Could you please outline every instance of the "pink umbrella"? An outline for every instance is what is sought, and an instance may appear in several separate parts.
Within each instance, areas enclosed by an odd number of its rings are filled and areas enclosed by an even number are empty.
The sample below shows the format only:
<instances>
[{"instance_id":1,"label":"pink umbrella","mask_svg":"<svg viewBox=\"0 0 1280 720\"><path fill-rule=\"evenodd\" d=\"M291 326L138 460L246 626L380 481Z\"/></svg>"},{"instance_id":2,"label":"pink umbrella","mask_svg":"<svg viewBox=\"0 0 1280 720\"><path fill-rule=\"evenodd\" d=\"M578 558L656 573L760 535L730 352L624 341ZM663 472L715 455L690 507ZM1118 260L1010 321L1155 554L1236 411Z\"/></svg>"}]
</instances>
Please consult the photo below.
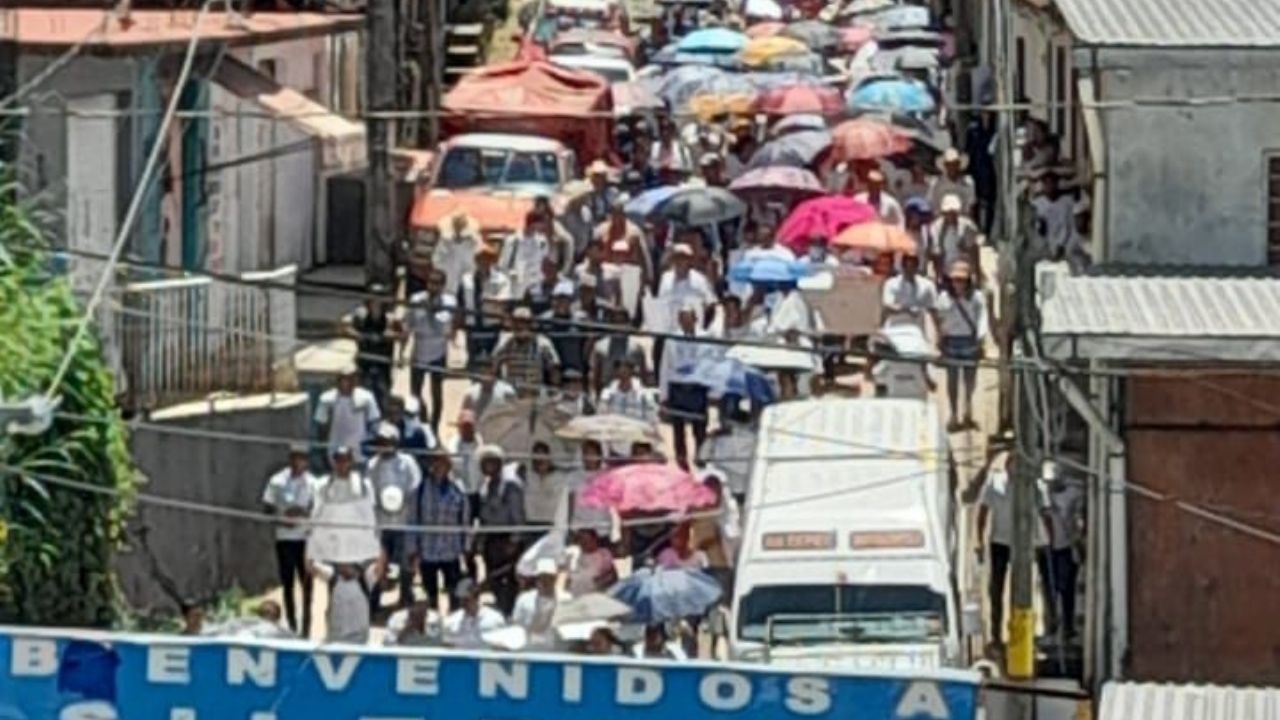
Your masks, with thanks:
<instances>
[{"instance_id":1,"label":"pink umbrella","mask_svg":"<svg viewBox=\"0 0 1280 720\"><path fill-rule=\"evenodd\" d=\"M878 213L871 205L842 196L825 196L803 202L796 206L778 229L777 240L798 254L806 252L810 237L821 236L829 241L847 227L878 219Z\"/></svg>"},{"instance_id":2,"label":"pink umbrella","mask_svg":"<svg viewBox=\"0 0 1280 720\"><path fill-rule=\"evenodd\" d=\"M791 197L808 197L822 195L825 191L818 179L812 172L806 169L787 166L766 166L749 170L736 179L730 184L729 189L746 197L773 194L785 194Z\"/></svg>"},{"instance_id":3,"label":"pink umbrella","mask_svg":"<svg viewBox=\"0 0 1280 720\"><path fill-rule=\"evenodd\" d=\"M838 90L829 86L800 85L796 86L778 88L764 92L757 98L755 108L759 112L780 116L803 114L837 115L844 110L844 101Z\"/></svg>"},{"instance_id":4,"label":"pink umbrella","mask_svg":"<svg viewBox=\"0 0 1280 720\"><path fill-rule=\"evenodd\" d=\"M691 474L677 467L663 464L648 463L628 465L601 473L591 480L579 494L580 503L586 508L613 509L621 512L636 511L681 511L696 507L707 506L715 501L715 492L696 480Z\"/></svg>"},{"instance_id":5,"label":"pink umbrella","mask_svg":"<svg viewBox=\"0 0 1280 720\"><path fill-rule=\"evenodd\" d=\"M857 51L860 47L874 38L874 30L872 27L856 25L841 29L839 37L839 49L844 52L852 53Z\"/></svg>"}]
</instances>

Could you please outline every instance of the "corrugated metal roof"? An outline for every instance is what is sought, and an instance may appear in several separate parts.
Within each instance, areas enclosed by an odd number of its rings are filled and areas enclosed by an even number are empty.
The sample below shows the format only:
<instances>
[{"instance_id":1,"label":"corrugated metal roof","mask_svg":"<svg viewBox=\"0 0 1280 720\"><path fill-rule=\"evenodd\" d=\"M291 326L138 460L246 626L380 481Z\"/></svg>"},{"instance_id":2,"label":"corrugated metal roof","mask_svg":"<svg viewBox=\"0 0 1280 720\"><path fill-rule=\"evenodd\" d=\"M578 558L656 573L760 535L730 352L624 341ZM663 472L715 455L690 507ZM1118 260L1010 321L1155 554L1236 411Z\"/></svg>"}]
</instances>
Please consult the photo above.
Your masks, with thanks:
<instances>
[{"instance_id":1,"label":"corrugated metal roof","mask_svg":"<svg viewBox=\"0 0 1280 720\"><path fill-rule=\"evenodd\" d=\"M1270 0L1054 0L1072 33L1083 43L1105 45L1208 47L1280 47L1280 1Z\"/></svg>"},{"instance_id":2,"label":"corrugated metal roof","mask_svg":"<svg viewBox=\"0 0 1280 720\"><path fill-rule=\"evenodd\" d=\"M1046 351L1055 356L1070 355L1111 359L1246 360L1280 359L1280 280L1255 278L1125 277L1081 277L1059 277L1041 304L1041 330L1045 338Z\"/></svg>"},{"instance_id":3,"label":"corrugated metal roof","mask_svg":"<svg viewBox=\"0 0 1280 720\"><path fill-rule=\"evenodd\" d=\"M1109 683L1104 686L1098 720L1280 720L1280 688L1255 688L1201 685L1171 685L1144 683Z\"/></svg>"}]
</instances>

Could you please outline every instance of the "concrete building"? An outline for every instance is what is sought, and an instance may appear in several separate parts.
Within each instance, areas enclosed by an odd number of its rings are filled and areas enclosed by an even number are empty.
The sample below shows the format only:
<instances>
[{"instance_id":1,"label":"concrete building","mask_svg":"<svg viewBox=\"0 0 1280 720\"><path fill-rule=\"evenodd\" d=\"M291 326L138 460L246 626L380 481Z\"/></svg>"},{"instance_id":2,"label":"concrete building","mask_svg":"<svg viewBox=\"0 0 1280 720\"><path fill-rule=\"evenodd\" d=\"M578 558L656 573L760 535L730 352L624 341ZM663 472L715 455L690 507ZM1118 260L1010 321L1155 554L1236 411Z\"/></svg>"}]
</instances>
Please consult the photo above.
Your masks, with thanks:
<instances>
[{"instance_id":1,"label":"concrete building","mask_svg":"<svg viewBox=\"0 0 1280 720\"><path fill-rule=\"evenodd\" d=\"M1094 258L1101 262L1152 265L1224 265L1255 267L1280 265L1280 74L1280 7L1274 2L1235 0L1016 0L1016 93L1039 106L1032 112L1060 137L1064 153L1092 183Z\"/></svg>"},{"instance_id":2,"label":"concrete building","mask_svg":"<svg viewBox=\"0 0 1280 720\"><path fill-rule=\"evenodd\" d=\"M53 227L54 243L67 249L70 276L78 291L91 289L103 266L98 257L111 252L172 93L179 93L179 118L171 127L165 155L145 194L126 246L125 259L189 271L128 273L100 322L127 406L149 408L219 390L258 391L277 387L279 364L292 350L296 315L293 292L264 290L200 276L207 273L263 278L285 283L329 258L329 227L348 214L330 207L330 186L360 175L365 163L364 126L337 113L359 110L359 16L307 13L207 14L197 29L195 10L136 10L122 14L97 9L15 9L19 47L19 84L35 87L23 100L25 115L19 168L23 191L40 206L63 216ZM191 80L181 89L173 86L192 34L200 38Z\"/></svg>"}]
</instances>

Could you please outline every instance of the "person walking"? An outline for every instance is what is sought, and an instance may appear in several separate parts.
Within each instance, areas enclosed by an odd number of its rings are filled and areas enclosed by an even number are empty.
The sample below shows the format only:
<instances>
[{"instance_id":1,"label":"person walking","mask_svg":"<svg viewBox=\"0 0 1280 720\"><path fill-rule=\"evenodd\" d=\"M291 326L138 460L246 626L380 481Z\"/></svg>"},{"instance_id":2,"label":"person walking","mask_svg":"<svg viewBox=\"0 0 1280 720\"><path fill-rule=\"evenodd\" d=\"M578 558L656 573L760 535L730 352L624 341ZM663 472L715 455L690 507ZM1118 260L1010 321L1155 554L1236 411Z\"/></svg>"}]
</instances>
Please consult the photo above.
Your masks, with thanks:
<instances>
[{"instance_id":1,"label":"person walking","mask_svg":"<svg viewBox=\"0 0 1280 720\"><path fill-rule=\"evenodd\" d=\"M683 468L688 469L690 456L685 429L692 430L695 444L694 453L699 452L706 438L708 400L706 386L699 384L672 380L678 369L695 365L705 351L705 345L697 339L704 335L697 326L697 307L686 304L677 315L679 337L666 341L660 364L660 392L663 410L672 427L676 461Z\"/></svg>"},{"instance_id":2,"label":"person walking","mask_svg":"<svg viewBox=\"0 0 1280 720\"><path fill-rule=\"evenodd\" d=\"M444 292L447 279L443 271L435 269L427 276L426 290L410 297L401 350L402 361L408 356L412 344L412 362L410 368L410 393L420 401L425 379L430 376L430 408L429 424L433 434L438 436L443 407L443 386L448 364L447 350L455 329L457 305L455 299Z\"/></svg>"},{"instance_id":3,"label":"person walking","mask_svg":"<svg viewBox=\"0 0 1280 720\"><path fill-rule=\"evenodd\" d=\"M948 274L950 282L948 288L942 291L937 300L936 323L938 328L940 353L946 362L947 392L950 411L948 431L977 427L973 417L972 399L976 381L977 365L982 356L982 345L985 340L988 325L987 310L983 294L974 288L969 263L959 260L951 268Z\"/></svg>"},{"instance_id":4,"label":"person walking","mask_svg":"<svg viewBox=\"0 0 1280 720\"><path fill-rule=\"evenodd\" d=\"M314 421L321 429L322 435L327 436L329 451L331 455L340 447L350 448L354 462L361 462L364 458L361 448L369 428L373 427L381 418L378 401L371 391L357 384L357 366L352 362L341 369L335 386L321 394L314 415Z\"/></svg>"},{"instance_id":5,"label":"person walking","mask_svg":"<svg viewBox=\"0 0 1280 720\"><path fill-rule=\"evenodd\" d=\"M407 453L399 449L400 435L395 426L384 421L377 429L374 454L369 463L367 474L377 500L377 521L380 528L406 524L410 516L408 504L422 481L422 474L418 462ZM397 565L399 572L399 595L397 607L405 607L412 604L413 594L414 565L411 561L410 539L402 529L380 529L380 538L383 552L388 562ZM381 608L382 587L371 588L371 611L376 615Z\"/></svg>"},{"instance_id":6,"label":"person walking","mask_svg":"<svg viewBox=\"0 0 1280 720\"><path fill-rule=\"evenodd\" d=\"M510 615L518 592L516 565L522 551L521 533L506 529L490 530L486 528L515 528L525 526L525 511L524 490L518 477L504 471L505 452L497 446L487 445L478 452L483 477L478 515L482 532L479 538L480 552L485 564L486 584L494 596L497 608L505 615Z\"/></svg>"},{"instance_id":7,"label":"person walking","mask_svg":"<svg viewBox=\"0 0 1280 720\"><path fill-rule=\"evenodd\" d=\"M275 529L275 545L278 575L281 583L287 624L291 631L303 638L310 637L313 581L306 564L306 542L308 530L302 523L313 511L317 480L308 470L309 449L306 444L295 444L290 446L287 466L271 476L264 489L262 501L268 513L280 517ZM301 585L302 621L299 627L294 585Z\"/></svg>"},{"instance_id":8,"label":"person walking","mask_svg":"<svg viewBox=\"0 0 1280 720\"><path fill-rule=\"evenodd\" d=\"M452 465L450 457L442 451L431 454L427 477L418 487L414 499L413 524L429 528L416 533L413 539L413 559L418 565L429 607L437 610L442 586L447 596L452 596L461 578L461 564L464 558L471 515L465 492L452 475Z\"/></svg>"},{"instance_id":9,"label":"person walking","mask_svg":"<svg viewBox=\"0 0 1280 720\"><path fill-rule=\"evenodd\" d=\"M482 243L476 254L476 266L474 271L463 276L457 298L459 324L465 328L468 360L468 368L474 372L489 365L502 328L507 304L515 297L507 274L494 270L499 251L486 243Z\"/></svg>"},{"instance_id":10,"label":"person walking","mask_svg":"<svg viewBox=\"0 0 1280 720\"><path fill-rule=\"evenodd\" d=\"M389 312L387 298L391 293L385 284L373 283L366 288L367 296L363 304L345 318L343 324L346 335L356 341L357 347L356 362L360 384L371 391L379 404L384 404L392 386L392 365L395 341L399 333L398 322Z\"/></svg>"},{"instance_id":11,"label":"person walking","mask_svg":"<svg viewBox=\"0 0 1280 720\"><path fill-rule=\"evenodd\" d=\"M1005 614L1005 588L1012 556L1014 513L1012 479L1010 467L1013 458L1007 454L997 454L982 470L977 480L982 483L977 518L979 545L979 558L988 562L988 602L990 610L990 629L993 644L998 647L1002 646ZM1037 504L1043 523L1048 507L1044 492L1035 487Z\"/></svg>"}]
</instances>

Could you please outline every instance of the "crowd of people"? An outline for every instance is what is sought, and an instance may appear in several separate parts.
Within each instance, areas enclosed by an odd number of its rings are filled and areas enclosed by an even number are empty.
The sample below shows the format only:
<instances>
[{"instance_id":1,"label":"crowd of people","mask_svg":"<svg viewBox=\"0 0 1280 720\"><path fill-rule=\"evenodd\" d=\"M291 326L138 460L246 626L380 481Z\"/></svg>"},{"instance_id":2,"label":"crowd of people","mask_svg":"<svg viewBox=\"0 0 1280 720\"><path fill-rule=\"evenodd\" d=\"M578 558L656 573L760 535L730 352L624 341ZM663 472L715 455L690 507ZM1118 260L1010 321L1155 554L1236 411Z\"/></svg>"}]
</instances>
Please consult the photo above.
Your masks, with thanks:
<instances>
[{"instance_id":1,"label":"crowd of people","mask_svg":"<svg viewBox=\"0 0 1280 720\"><path fill-rule=\"evenodd\" d=\"M864 371L851 379L835 359L859 346L832 337L810 294L826 277L865 277L881 283L878 313L887 339L902 329L930 345L943 360L951 432L977 427L973 401L976 371L993 328L990 285L980 255L997 213L996 116L981 113L964 130L951 126L952 147L932 153L915 150L877 159L817 163L814 168L828 193L869 209L876 223L902 231L911 243L887 253L840 246L829 232L809 231L800 244L779 242L779 232L796 202L746 197L748 210L698 225L633 213L633 201L658 187L725 189L750 169L754 152L776 135L775 120L726 112L704 117L674 112L620 119L609 154L587 165L588 188L559 213L549 198L538 198L519 229L499 241L484 235L477 220L460 211L415 239L407 254L404 288L370 286L367 300L343 322L357 346L356 360L320 398L314 415L327 451L322 462L300 446L266 486L262 502L277 517L276 544L288 628L309 637L312 578L326 579L330 587L327 640L365 643L372 624L387 609L387 642L480 647L508 627L522 628L529 647L616 653L622 643L608 624L568 641L552 632L558 606L605 590L619 581L618 565L698 569L717 578L727 593L761 405L829 393L927 394L936 387L925 363L905 362L909 390L891 380L902 370L877 354L878 338L870 338ZM1087 199L1064 188L1057 142L1037 120L1020 122L1020 183L1035 220L1030 239L1044 260L1077 270L1087 264ZM574 494L600 472L628 464L671 460L713 489L716 501L690 517L625 517L581 506ZM566 457L544 441L519 454L483 438L486 417L522 401L556 408L568 416L607 415L670 428L671 445L581 440ZM307 520L324 504L357 500L373 504L378 525L378 559L367 563L328 563L307 557ZM788 348L809 359L752 369L752 381L731 388L708 380L696 369L723 360L732 346ZM637 645L639 655L681 656L692 648L669 640L674 628L653 622ZM531 548L558 524L561 504L567 503L572 531L563 552L530 556ZM444 383L449 377L468 380L460 415L445 418ZM736 270L767 262L785 263L796 277L762 280ZM717 4L698 17L704 26L731 23L733 14ZM392 394L397 367L408 367L408 396ZM392 608L382 598L396 589Z\"/></svg>"}]
</instances>

